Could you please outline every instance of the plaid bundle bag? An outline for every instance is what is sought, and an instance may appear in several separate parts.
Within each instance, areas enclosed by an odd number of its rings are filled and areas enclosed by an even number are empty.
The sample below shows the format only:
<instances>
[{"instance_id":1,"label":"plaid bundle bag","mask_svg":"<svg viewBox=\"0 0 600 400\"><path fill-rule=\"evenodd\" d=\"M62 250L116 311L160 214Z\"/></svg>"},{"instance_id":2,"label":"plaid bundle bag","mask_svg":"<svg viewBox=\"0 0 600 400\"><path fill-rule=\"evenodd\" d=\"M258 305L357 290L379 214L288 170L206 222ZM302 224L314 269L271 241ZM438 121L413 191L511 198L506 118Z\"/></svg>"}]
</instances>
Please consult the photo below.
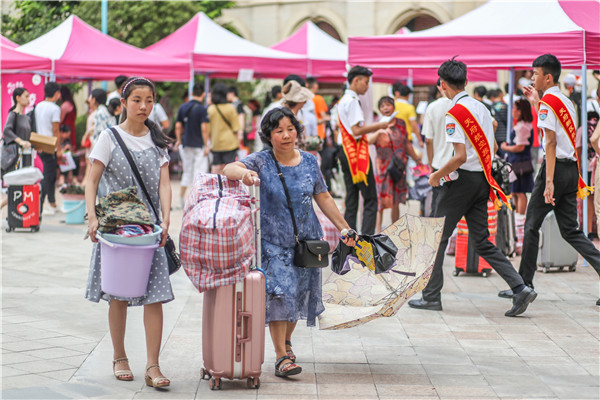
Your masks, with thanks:
<instances>
[{"instance_id":1,"label":"plaid bundle bag","mask_svg":"<svg viewBox=\"0 0 600 400\"><path fill-rule=\"evenodd\" d=\"M188 277L197 289L202 292L222 286L234 284L243 280L251 265L256 249L250 204L253 200L248 194L239 181L231 181L219 175L199 174L197 178L192 192L186 203L179 241L182 265Z\"/></svg>"}]
</instances>

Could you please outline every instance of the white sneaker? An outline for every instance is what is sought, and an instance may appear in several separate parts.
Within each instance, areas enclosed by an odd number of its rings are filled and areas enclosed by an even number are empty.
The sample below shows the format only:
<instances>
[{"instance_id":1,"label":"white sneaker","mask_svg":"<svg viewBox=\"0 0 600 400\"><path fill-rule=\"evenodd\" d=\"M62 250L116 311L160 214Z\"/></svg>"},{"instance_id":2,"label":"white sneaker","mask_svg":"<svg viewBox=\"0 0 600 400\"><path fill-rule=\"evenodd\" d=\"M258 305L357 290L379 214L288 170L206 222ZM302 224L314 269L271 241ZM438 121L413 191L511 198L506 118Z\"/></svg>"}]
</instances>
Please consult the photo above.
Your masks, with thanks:
<instances>
[{"instance_id":1,"label":"white sneaker","mask_svg":"<svg viewBox=\"0 0 600 400\"><path fill-rule=\"evenodd\" d=\"M58 211L56 207L51 207L51 206L49 207L44 209L42 215L52 216L53 215L57 214Z\"/></svg>"}]
</instances>

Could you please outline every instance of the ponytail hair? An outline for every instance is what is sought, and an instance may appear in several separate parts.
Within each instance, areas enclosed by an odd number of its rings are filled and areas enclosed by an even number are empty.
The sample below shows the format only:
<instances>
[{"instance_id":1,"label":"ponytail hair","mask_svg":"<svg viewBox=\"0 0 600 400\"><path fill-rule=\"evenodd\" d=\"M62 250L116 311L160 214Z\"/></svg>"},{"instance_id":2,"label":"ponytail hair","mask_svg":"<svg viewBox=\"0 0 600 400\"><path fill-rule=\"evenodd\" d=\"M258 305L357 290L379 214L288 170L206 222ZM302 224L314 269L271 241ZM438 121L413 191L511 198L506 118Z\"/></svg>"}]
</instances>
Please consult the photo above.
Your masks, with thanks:
<instances>
[{"instance_id":1,"label":"ponytail hair","mask_svg":"<svg viewBox=\"0 0 600 400\"><path fill-rule=\"evenodd\" d=\"M12 96L13 104L9 110L9 112L14 110L16 108L17 102L17 97L21 96L24 92L27 92L27 89L20 87L13 90Z\"/></svg>"},{"instance_id":2,"label":"ponytail hair","mask_svg":"<svg viewBox=\"0 0 600 400\"><path fill-rule=\"evenodd\" d=\"M134 89L145 86L151 89L154 101L156 98L156 90L154 84L148 79L141 77L132 77L125 82L121 95L122 98L126 101ZM165 149L173 140L165 135L160 127L153 121L149 117L143 122L149 129L153 143L160 148ZM122 123L127 119L127 111L124 106L119 122Z\"/></svg>"}]
</instances>

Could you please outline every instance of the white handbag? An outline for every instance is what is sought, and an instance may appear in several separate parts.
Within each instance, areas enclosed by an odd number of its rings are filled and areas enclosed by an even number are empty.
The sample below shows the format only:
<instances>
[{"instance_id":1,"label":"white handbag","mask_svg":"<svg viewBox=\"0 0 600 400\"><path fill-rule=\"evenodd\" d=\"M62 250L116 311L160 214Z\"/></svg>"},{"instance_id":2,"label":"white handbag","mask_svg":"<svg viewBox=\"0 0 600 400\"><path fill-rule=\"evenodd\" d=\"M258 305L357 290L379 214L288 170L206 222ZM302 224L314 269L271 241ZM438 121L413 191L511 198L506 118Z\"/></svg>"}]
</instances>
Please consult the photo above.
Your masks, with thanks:
<instances>
[{"instance_id":1,"label":"white handbag","mask_svg":"<svg viewBox=\"0 0 600 400\"><path fill-rule=\"evenodd\" d=\"M23 168L7 173L3 176L3 180L6 185L32 185L36 183L42 179L43 175L41 171L37 168L32 166Z\"/></svg>"}]
</instances>

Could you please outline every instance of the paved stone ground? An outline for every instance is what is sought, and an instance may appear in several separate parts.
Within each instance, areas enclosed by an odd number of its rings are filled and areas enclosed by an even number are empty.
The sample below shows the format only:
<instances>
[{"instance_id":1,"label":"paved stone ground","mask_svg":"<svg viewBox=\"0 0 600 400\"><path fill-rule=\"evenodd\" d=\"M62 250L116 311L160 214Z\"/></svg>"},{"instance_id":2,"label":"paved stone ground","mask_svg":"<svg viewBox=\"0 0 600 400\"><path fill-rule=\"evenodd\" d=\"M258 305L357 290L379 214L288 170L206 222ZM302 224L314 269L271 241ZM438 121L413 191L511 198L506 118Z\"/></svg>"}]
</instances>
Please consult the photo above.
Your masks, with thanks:
<instances>
[{"instance_id":1,"label":"paved stone ground","mask_svg":"<svg viewBox=\"0 0 600 400\"><path fill-rule=\"evenodd\" d=\"M536 279L537 299L523 317L506 319L503 315L511 304L495 295L506 286L496 273L487 278L471 276L451 277L454 259L447 256L442 312L420 311L405 307L394 317L374 321L358 328L330 332L299 325L294 340L294 348L304 372L288 380L274 377L274 355L268 335L262 384L259 390L245 389L245 382L223 382L223 390L214 392L198 376L202 365L201 342L201 316L202 298L194 289L182 270L172 277L176 300L164 306L165 322L161 363L163 371L172 381L171 389L159 391L145 386L143 379L145 352L141 308L130 309L126 342L135 382L118 382L111 374L112 348L107 326L107 307L105 303L95 304L84 299L91 243L82 239L85 227L61 223L61 215L46 217L39 233L2 233L2 399L220 399L458 399L522 399L526 398L561 399L600 399L599 357L599 308L595 305L599 292L598 277L591 268L579 265L576 272L537 274ZM172 233L177 232L182 212L174 212Z\"/></svg>"}]
</instances>

